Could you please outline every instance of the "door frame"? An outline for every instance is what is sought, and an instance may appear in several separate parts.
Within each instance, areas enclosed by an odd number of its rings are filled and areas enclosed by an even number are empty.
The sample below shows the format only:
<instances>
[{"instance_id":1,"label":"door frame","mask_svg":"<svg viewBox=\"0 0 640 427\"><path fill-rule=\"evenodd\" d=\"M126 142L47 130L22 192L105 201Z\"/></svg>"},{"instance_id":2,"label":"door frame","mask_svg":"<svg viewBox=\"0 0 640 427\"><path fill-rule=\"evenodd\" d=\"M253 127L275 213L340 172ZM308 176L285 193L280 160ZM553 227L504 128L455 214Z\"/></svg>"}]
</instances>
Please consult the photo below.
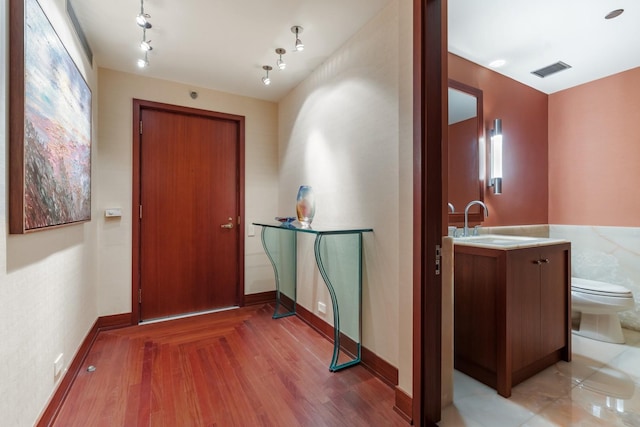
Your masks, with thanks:
<instances>
[{"instance_id":1,"label":"door frame","mask_svg":"<svg viewBox=\"0 0 640 427\"><path fill-rule=\"evenodd\" d=\"M238 261L238 270L237 299L239 306L245 306L244 261L244 254L245 248L244 231L245 205L245 116L217 112L133 98L132 146L132 167L133 171L132 188L132 288L131 298L132 312L131 318L134 325L140 323L140 306L138 300L141 275L140 268L140 252L141 248L139 210L141 202L141 172L140 168L141 152L141 142L140 123L143 110L154 110L232 121L238 125L237 182L238 186L237 193L239 220L237 226L242 228L239 232L237 257Z\"/></svg>"},{"instance_id":2,"label":"door frame","mask_svg":"<svg viewBox=\"0 0 640 427\"><path fill-rule=\"evenodd\" d=\"M435 426L441 417L442 321L442 276L435 273L436 245L442 246L442 236L446 234L447 226L446 201L447 177L447 135L446 127L447 95L447 0L413 0L413 87L414 101L413 114L414 172L413 223L414 227L413 266L413 376L412 415L414 426Z\"/></svg>"}]
</instances>

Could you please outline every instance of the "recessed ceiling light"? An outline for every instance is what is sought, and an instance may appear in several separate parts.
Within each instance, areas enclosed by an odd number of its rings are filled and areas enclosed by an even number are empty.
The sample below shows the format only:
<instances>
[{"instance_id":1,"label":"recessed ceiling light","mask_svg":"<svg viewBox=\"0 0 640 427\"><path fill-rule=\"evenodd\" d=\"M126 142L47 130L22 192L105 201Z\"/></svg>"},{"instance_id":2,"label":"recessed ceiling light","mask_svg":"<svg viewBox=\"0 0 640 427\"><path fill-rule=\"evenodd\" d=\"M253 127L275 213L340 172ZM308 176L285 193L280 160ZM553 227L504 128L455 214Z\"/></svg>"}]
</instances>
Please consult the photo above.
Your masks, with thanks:
<instances>
[{"instance_id":1,"label":"recessed ceiling light","mask_svg":"<svg viewBox=\"0 0 640 427\"><path fill-rule=\"evenodd\" d=\"M624 11L624 9L618 9L612 11L605 16L605 20L606 18L607 20L615 18L621 15Z\"/></svg>"},{"instance_id":2,"label":"recessed ceiling light","mask_svg":"<svg viewBox=\"0 0 640 427\"><path fill-rule=\"evenodd\" d=\"M495 60L490 63L488 67L497 68L501 67L506 64L506 61L503 59L498 59L500 60Z\"/></svg>"}]
</instances>

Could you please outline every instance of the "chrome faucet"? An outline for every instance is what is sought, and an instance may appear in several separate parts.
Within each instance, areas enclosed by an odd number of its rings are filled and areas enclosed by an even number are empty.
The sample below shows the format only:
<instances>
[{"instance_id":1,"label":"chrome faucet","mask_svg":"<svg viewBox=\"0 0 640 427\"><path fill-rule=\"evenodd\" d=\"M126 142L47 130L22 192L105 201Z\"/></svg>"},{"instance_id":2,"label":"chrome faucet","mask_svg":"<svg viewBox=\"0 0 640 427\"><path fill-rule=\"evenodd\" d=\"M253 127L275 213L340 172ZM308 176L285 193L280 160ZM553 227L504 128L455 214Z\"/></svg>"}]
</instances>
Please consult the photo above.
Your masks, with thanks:
<instances>
[{"instance_id":1,"label":"chrome faucet","mask_svg":"<svg viewBox=\"0 0 640 427\"><path fill-rule=\"evenodd\" d=\"M448 208L452 211L450 212L453 213L455 212L455 208L453 204L449 202L448 204Z\"/></svg>"},{"instance_id":2,"label":"chrome faucet","mask_svg":"<svg viewBox=\"0 0 640 427\"><path fill-rule=\"evenodd\" d=\"M469 236L468 219L468 212L471 206L478 204L482 206L484 209L485 213L485 217L488 217L489 215L487 207L482 201L478 200L474 200L474 201L469 202L465 208L464 215L464 221L463 236L465 237Z\"/></svg>"}]
</instances>

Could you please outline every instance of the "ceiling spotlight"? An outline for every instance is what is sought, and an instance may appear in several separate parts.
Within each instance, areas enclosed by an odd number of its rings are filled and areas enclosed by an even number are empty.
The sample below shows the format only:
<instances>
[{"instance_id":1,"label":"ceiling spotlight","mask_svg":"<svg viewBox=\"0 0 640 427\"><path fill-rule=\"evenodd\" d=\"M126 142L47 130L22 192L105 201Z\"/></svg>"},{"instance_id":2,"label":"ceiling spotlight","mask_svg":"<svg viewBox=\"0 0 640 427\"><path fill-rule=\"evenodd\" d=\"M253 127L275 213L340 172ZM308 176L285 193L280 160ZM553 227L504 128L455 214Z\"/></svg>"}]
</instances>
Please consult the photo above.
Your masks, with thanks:
<instances>
[{"instance_id":1,"label":"ceiling spotlight","mask_svg":"<svg viewBox=\"0 0 640 427\"><path fill-rule=\"evenodd\" d=\"M266 86L270 85L271 82L269 76L269 70L270 72L273 68L272 67L268 65L264 65L262 68L266 71L266 74L262 79L263 84Z\"/></svg>"},{"instance_id":2,"label":"ceiling spotlight","mask_svg":"<svg viewBox=\"0 0 640 427\"><path fill-rule=\"evenodd\" d=\"M151 23L147 21L150 17L150 15L145 13L144 10L144 0L141 0L141 4L140 11L136 18L136 23L141 27L146 29L152 27Z\"/></svg>"},{"instance_id":3,"label":"ceiling spotlight","mask_svg":"<svg viewBox=\"0 0 640 427\"><path fill-rule=\"evenodd\" d=\"M286 50L282 48L278 48L274 51L279 55L279 58L276 63L278 67L280 70L284 70L286 68L286 64L282 58L282 55L286 53Z\"/></svg>"},{"instance_id":4,"label":"ceiling spotlight","mask_svg":"<svg viewBox=\"0 0 640 427\"><path fill-rule=\"evenodd\" d=\"M150 18L150 15L141 13L136 18L136 22L140 27L145 28L151 28L152 26L150 22L148 22L148 18Z\"/></svg>"},{"instance_id":5,"label":"ceiling spotlight","mask_svg":"<svg viewBox=\"0 0 640 427\"><path fill-rule=\"evenodd\" d=\"M304 49L304 45L300 39L299 36L303 31L303 27L299 26L294 26L292 27L291 28L291 32L295 34L296 38L295 43L295 51L303 51Z\"/></svg>"},{"instance_id":6,"label":"ceiling spotlight","mask_svg":"<svg viewBox=\"0 0 640 427\"><path fill-rule=\"evenodd\" d=\"M139 68L147 68L145 67L149 66L148 55L148 50L145 54L144 58L138 59L137 64Z\"/></svg>"},{"instance_id":7,"label":"ceiling spotlight","mask_svg":"<svg viewBox=\"0 0 640 427\"><path fill-rule=\"evenodd\" d=\"M146 40L146 28L143 28L143 37L141 42L140 45L141 50L146 51L144 52L149 51L153 49L151 45L150 44L151 40Z\"/></svg>"}]
</instances>

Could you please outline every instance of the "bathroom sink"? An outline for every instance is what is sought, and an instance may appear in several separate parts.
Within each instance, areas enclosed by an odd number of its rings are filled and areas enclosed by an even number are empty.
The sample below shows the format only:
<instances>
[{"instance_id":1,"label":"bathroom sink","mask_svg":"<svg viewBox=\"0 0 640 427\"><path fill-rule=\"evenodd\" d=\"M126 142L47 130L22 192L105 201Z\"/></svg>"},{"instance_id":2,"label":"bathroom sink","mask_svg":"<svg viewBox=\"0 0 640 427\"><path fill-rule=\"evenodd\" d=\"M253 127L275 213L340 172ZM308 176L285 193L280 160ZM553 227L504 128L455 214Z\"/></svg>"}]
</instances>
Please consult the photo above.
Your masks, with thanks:
<instances>
[{"instance_id":1,"label":"bathroom sink","mask_svg":"<svg viewBox=\"0 0 640 427\"><path fill-rule=\"evenodd\" d=\"M454 239L454 244L459 244L473 246L497 248L515 248L544 245L556 243L563 241L558 239L543 238L539 237L520 236L502 235L477 235L479 236L459 237Z\"/></svg>"}]
</instances>

